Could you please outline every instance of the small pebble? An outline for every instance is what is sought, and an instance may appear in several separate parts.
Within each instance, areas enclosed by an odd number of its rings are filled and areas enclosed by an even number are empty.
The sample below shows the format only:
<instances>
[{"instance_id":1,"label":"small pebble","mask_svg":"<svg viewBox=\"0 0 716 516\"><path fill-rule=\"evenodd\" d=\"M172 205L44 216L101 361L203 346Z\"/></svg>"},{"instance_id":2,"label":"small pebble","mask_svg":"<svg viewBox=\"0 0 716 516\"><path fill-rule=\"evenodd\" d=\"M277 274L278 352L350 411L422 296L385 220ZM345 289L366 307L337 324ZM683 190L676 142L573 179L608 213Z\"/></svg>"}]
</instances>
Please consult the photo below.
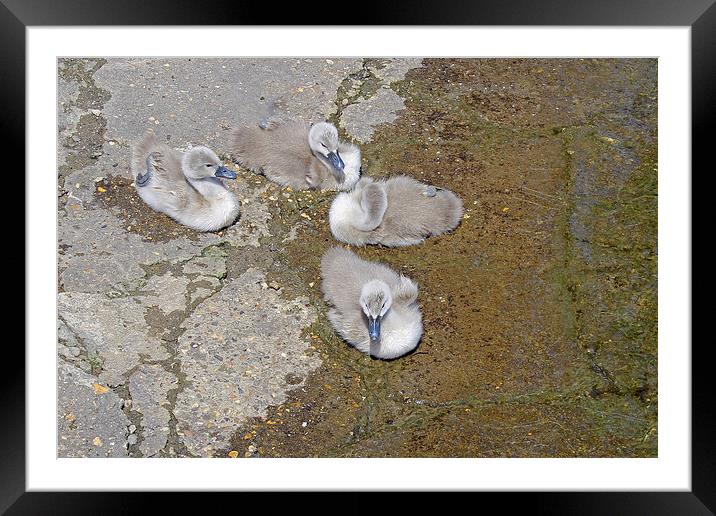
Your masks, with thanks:
<instances>
[{"instance_id":1,"label":"small pebble","mask_svg":"<svg viewBox=\"0 0 716 516\"><path fill-rule=\"evenodd\" d=\"M132 434L133 435L129 435L127 441L129 445L133 445L137 443L138 440L136 435Z\"/></svg>"},{"instance_id":2,"label":"small pebble","mask_svg":"<svg viewBox=\"0 0 716 516\"><path fill-rule=\"evenodd\" d=\"M136 429L136 425L133 424L128 427L130 433L135 433Z\"/></svg>"}]
</instances>

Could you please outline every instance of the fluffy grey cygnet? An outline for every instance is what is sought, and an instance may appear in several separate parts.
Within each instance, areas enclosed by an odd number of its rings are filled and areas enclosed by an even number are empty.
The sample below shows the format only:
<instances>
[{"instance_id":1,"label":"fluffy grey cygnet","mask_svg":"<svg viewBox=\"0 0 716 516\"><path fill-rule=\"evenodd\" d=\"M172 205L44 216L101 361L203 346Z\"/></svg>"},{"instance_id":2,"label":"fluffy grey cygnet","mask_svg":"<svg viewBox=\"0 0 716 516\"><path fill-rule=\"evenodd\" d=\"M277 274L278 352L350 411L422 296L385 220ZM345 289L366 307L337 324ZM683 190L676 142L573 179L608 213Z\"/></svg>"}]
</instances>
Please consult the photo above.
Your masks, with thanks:
<instances>
[{"instance_id":1,"label":"fluffy grey cygnet","mask_svg":"<svg viewBox=\"0 0 716 516\"><path fill-rule=\"evenodd\" d=\"M332 306L328 313L328 317L334 329L353 347L376 358L393 359L402 356L416 348L423 334L422 316L417 303L418 287L414 281L394 271L386 265L361 259L354 252L336 247L325 252L321 264L322 288L326 302Z\"/></svg>"},{"instance_id":2,"label":"fluffy grey cygnet","mask_svg":"<svg viewBox=\"0 0 716 516\"><path fill-rule=\"evenodd\" d=\"M303 121L289 120L263 120L258 126L238 128L232 134L232 149L234 158L243 166L257 173L262 173L270 180L284 186L290 186L295 189L351 190L360 177L361 156L359 148L352 144L340 141L336 127L328 122L321 122L311 125Z\"/></svg>"},{"instance_id":3,"label":"fluffy grey cygnet","mask_svg":"<svg viewBox=\"0 0 716 516\"><path fill-rule=\"evenodd\" d=\"M463 205L461 199L451 191L422 183L403 175L375 181L369 177L362 177L351 192L339 193L334 200L329 211L329 221L332 234L339 241L355 245L378 244L391 247L408 246L422 243L426 238L447 232L457 227L463 215Z\"/></svg>"},{"instance_id":4,"label":"fluffy grey cygnet","mask_svg":"<svg viewBox=\"0 0 716 516\"><path fill-rule=\"evenodd\" d=\"M202 146L193 147L184 153L158 142L153 131L148 131L132 148L131 171L133 175L137 193L152 209L165 214L186 226L198 231L215 231L230 225L238 218L240 210L240 203L234 194L224 184L221 178L236 179L236 173L224 167L215 153L209 148Z\"/></svg>"}]
</instances>

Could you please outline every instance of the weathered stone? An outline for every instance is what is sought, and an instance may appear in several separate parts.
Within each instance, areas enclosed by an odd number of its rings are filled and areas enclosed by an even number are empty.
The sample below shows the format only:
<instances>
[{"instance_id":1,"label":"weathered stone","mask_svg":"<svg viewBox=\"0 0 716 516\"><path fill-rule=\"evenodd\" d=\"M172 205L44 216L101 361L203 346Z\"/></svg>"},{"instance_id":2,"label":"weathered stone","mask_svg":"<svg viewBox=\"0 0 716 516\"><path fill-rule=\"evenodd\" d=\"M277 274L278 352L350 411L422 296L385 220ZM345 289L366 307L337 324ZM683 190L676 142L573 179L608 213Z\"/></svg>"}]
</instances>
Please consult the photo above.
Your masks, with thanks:
<instances>
[{"instance_id":1,"label":"weathered stone","mask_svg":"<svg viewBox=\"0 0 716 516\"><path fill-rule=\"evenodd\" d=\"M160 276L152 276L141 290L149 295L141 297L141 302L147 306L156 306L166 314L176 311L182 311L186 309L186 292L189 281L187 278L173 276L170 272Z\"/></svg>"},{"instance_id":2,"label":"weathered stone","mask_svg":"<svg viewBox=\"0 0 716 516\"><path fill-rule=\"evenodd\" d=\"M181 58L167 60L147 58L131 59L110 59L94 75L97 85L110 91L113 95L105 104L103 112L107 119L107 131L110 138L127 143L142 133L151 117L160 122L162 133L171 135L173 141L222 147L226 146L227 128L257 120L265 115L267 102L275 98L282 97L290 114L311 121L323 120L334 108L336 90L346 76L361 67L361 59L335 59L333 65L321 60L309 62L294 58L274 59ZM165 61L171 65L165 68Z\"/></svg>"},{"instance_id":3,"label":"weathered stone","mask_svg":"<svg viewBox=\"0 0 716 516\"><path fill-rule=\"evenodd\" d=\"M155 360L162 360L168 357L159 339L151 335L148 327L144 319L145 307L138 298L123 298L109 299L101 294L91 294L72 292L58 294L58 311L74 334L80 337L88 354L101 357L103 371L99 378L114 384L125 373L140 363L140 354Z\"/></svg>"},{"instance_id":4,"label":"weathered stone","mask_svg":"<svg viewBox=\"0 0 716 516\"><path fill-rule=\"evenodd\" d=\"M145 457L150 457L155 455L166 445L169 432L168 426L170 418L167 397L169 391L176 388L178 383L176 376L166 371L159 365L148 365L144 364L139 367L129 380L129 390L133 400L133 409L141 413L142 417L143 440L140 444L139 449Z\"/></svg>"},{"instance_id":5,"label":"weathered stone","mask_svg":"<svg viewBox=\"0 0 716 516\"><path fill-rule=\"evenodd\" d=\"M204 256L191 259L184 265L183 270L184 274L197 274L215 277L218 278L223 278L226 274L226 261L224 257L218 256Z\"/></svg>"},{"instance_id":6,"label":"weathered stone","mask_svg":"<svg viewBox=\"0 0 716 516\"><path fill-rule=\"evenodd\" d=\"M252 267L216 294L200 304L182 325L187 330L179 339L178 351L186 381L184 388L178 395L174 412L178 422L178 432L188 449L196 455L209 456L227 444L232 433L241 422L252 416L264 416L269 405L279 404L286 399L286 391L297 386L284 381L289 373L303 377L320 365L319 357L303 354L309 345L301 337L301 331L315 320L315 312L302 297L286 303L274 290L262 290L260 284L265 281L265 275Z\"/></svg>"},{"instance_id":7,"label":"weathered stone","mask_svg":"<svg viewBox=\"0 0 716 516\"><path fill-rule=\"evenodd\" d=\"M58 448L57 452L59 457L122 457L128 455L125 447L130 421L123 412L121 399L111 390L99 393L92 386L98 380L70 364L60 362L58 369Z\"/></svg>"},{"instance_id":8,"label":"weathered stone","mask_svg":"<svg viewBox=\"0 0 716 516\"><path fill-rule=\"evenodd\" d=\"M214 291L206 288L198 287L190 295L190 302L193 303L196 301L207 297L213 293Z\"/></svg>"},{"instance_id":9,"label":"weathered stone","mask_svg":"<svg viewBox=\"0 0 716 516\"><path fill-rule=\"evenodd\" d=\"M374 75L383 80L387 85L403 79L409 70L420 67L422 64L422 58L401 58L399 59L391 59L384 63L384 67L371 67Z\"/></svg>"},{"instance_id":10,"label":"weathered stone","mask_svg":"<svg viewBox=\"0 0 716 516\"><path fill-rule=\"evenodd\" d=\"M375 127L381 124L391 122L397 118L397 112L404 108L403 99L390 89L381 88L374 96L360 102L352 104L344 108L340 122L341 126L359 141L365 143L370 141Z\"/></svg>"},{"instance_id":11,"label":"weathered stone","mask_svg":"<svg viewBox=\"0 0 716 516\"><path fill-rule=\"evenodd\" d=\"M139 288L146 273L142 266L150 265L164 261L186 259L198 252L196 243L183 238L164 244L155 244L144 241L140 235L129 233L118 218L105 209L80 209L68 209L68 216L60 216L58 223L58 243L68 247L59 256L60 282L66 291L87 292L106 292L112 290L123 293Z\"/></svg>"}]
</instances>

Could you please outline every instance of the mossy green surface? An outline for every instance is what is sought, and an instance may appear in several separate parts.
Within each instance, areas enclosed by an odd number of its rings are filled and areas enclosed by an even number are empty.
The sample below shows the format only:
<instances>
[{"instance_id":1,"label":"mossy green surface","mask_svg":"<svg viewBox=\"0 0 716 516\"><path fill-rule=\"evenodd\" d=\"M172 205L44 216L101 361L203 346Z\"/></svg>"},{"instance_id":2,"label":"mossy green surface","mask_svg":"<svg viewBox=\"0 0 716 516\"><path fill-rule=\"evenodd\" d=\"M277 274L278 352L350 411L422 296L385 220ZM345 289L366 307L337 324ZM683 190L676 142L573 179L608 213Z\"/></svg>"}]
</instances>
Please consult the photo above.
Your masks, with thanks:
<instances>
[{"instance_id":1,"label":"mossy green surface","mask_svg":"<svg viewBox=\"0 0 716 516\"><path fill-rule=\"evenodd\" d=\"M652 457L657 455L657 267L656 60L522 59L453 60L429 59L392 87L407 104L395 122L380 127L363 150L363 172L374 177L403 173L456 192L465 202L465 218L454 232L402 250L373 247L354 249L361 257L386 263L418 282L426 332L417 352L391 362L374 360L348 347L329 326L320 291L320 256L335 243L326 223L331 192L268 192L279 198L272 210L272 267L269 275L284 287L284 296L307 295L320 316L307 333L324 364L285 404L273 409L266 420L255 419L237 432L232 448L241 452L251 443L262 456ZM284 242L286 229L301 222L295 238ZM358 94L345 91L338 98L356 99Z\"/></svg>"}]
</instances>

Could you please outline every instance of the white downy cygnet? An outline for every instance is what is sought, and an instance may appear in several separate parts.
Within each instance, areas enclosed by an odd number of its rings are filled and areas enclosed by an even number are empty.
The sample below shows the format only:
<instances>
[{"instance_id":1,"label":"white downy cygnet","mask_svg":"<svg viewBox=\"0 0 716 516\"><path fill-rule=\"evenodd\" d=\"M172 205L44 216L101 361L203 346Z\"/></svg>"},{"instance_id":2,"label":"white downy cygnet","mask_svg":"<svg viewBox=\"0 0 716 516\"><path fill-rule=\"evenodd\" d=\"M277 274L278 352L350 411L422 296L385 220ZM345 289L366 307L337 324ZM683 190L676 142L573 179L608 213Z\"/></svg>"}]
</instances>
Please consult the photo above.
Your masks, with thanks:
<instances>
[{"instance_id":1,"label":"white downy cygnet","mask_svg":"<svg viewBox=\"0 0 716 516\"><path fill-rule=\"evenodd\" d=\"M239 214L240 204L237 198L223 183L222 178L233 179L237 177L235 173L223 166L215 153L207 147L201 146L193 147L184 153L158 142L153 132L149 131L133 146L131 168L136 190L145 203L155 210L165 214L182 224L198 231L215 231L230 225L235 221Z\"/></svg>"},{"instance_id":2,"label":"white downy cygnet","mask_svg":"<svg viewBox=\"0 0 716 516\"><path fill-rule=\"evenodd\" d=\"M412 178L402 175L380 180L375 180L369 177L362 177L352 191L339 193L334 200L329 211L329 223L332 234L339 241L354 245L379 244L390 247L408 246L422 243L426 238L447 232L457 227L463 215L463 203L453 192L422 183Z\"/></svg>"},{"instance_id":3,"label":"white downy cygnet","mask_svg":"<svg viewBox=\"0 0 716 516\"><path fill-rule=\"evenodd\" d=\"M331 306L327 316L335 330L353 347L376 358L392 359L405 355L416 348L423 334L422 316L417 303L418 288L415 282L382 264L363 260L349 250L337 247L325 251L321 264L322 288L326 302Z\"/></svg>"},{"instance_id":4,"label":"white downy cygnet","mask_svg":"<svg viewBox=\"0 0 716 516\"><path fill-rule=\"evenodd\" d=\"M359 148L352 144L340 141L336 127L328 122L321 122L311 125L305 122L293 120L285 121L275 120L258 126L238 128L234 131L232 137L233 155L240 165L258 173L262 173L270 180L284 186L289 186L295 189L351 190L360 177L361 156Z\"/></svg>"}]
</instances>

